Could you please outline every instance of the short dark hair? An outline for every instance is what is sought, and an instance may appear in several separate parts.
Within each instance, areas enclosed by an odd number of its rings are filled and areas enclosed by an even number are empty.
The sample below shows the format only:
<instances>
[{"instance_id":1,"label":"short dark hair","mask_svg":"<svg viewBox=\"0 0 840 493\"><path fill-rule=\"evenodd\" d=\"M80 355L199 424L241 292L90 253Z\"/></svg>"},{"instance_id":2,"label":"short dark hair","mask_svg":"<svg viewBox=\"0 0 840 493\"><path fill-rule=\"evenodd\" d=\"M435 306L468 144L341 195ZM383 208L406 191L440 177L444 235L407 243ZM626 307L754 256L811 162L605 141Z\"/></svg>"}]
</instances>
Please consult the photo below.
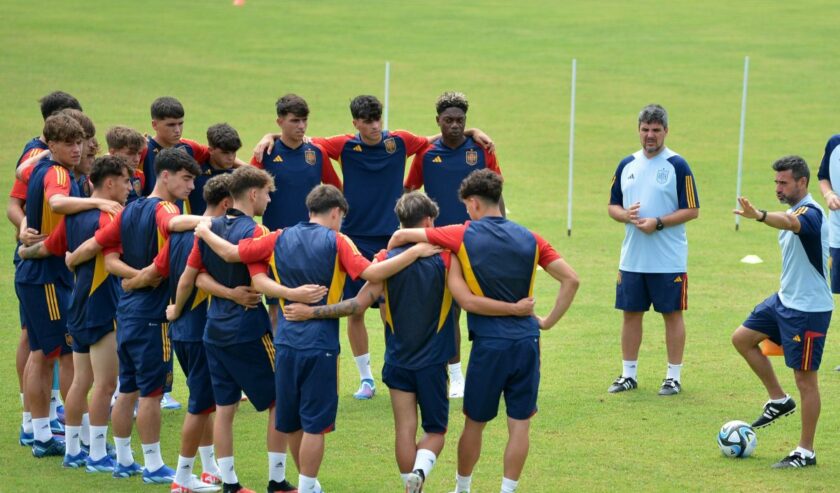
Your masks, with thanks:
<instances>
[{"instance_id":1,"label":"short dark hair","mask_svg":"<svg viewBox=\"0 0 840 493\"><path fill-rule=\"evenodd\" d=\"M249 190L253 188L263 188L268 186L271 192L275 189L273 177L264 170L251 166L242 166L233 171L230 175L228 186L230 194L233 198L240 198Z\"/></svg>"},{"instance_id":2,"label":"short dark hair","mask_svg":"<svg viewBox=\"0 0 840 493\"><path fill-rule=\"evenodd\" d=\"M774 171L778 172L790 170L793 178L796 181L804 177L806 178L806 185L808 185L810 181L810 171L806 162L802 157L794 155L789 155L781 158L775 161L772 166Z\"/></svg>"},{"instance_id":3,"label":"short dark hair","mask_svg":"<svg viewBox=\"0 0 840 493\"><path fill-rule=\"evenodd\" d=\"M216 206L222 202L225 198L231 197L230 190L230 174L226 173L222 173L211 178L205 183L203 190L203 197L208 206Z\"/></svg>"},{"instance_id":4,"label":"short dark hair","mask_svg":"<svg viewBox=\"0 0 840 493\"><path fill-rule=\"evenodd\" d=\"M344 196L340 190L332 185L326 184L322 184L313 188L307 196L305 201L308 211L312 214L321 214L337 207L345 214L349 211L349 206Z\"/></svg>"},{"instance_id":5,"label":"short dark hair","mask_svg":"<svg viewBox=\"0 0 840 493\"><path fill-rule=\"evenodd\" d=\"M105 179L111 176L130 176L129 166L127 160L121 156L106 155L96 159L93 164L89 178L95 189L98 188L104 183Z\"/></svg>"},{"instance_id":6,"label":"short dark hair","mask_svg":"<svg viewBox=\"0 0 840 493\"><path fill-rule=\"evenodd\" d=\"M130 152L138 152L146 146L146 141L142 134L136 130L125 126L115 126L110 128L106 134L106 141L109 149L119 149L128 148Z\"/></svg>"},{"instance_id":7,"label":"short dark hair","mask_svg":"<svg viewBox=\"0 0 840 493\"><path fill-rule=\"evenodd\" d=\"M84 131L84 138L88 139L93 138L96 134L96 129L94 124L90 118L81 111L72 108L70 109L62 109L59 113L69 116L78 122L82 127Z\"/></svg>"},{"instance_id":8,"label":"short dark hair","mask_svg":"<svg viewBox=\"0 0 840 493\"><path fill-rule=\"evenodd\" d=\"M418 227L427 216L433 220L439 216L439 206L429 197L425 193L417 191L412 191L404 194L397 202L394 211L398 217L402 226L406 228Z\"/></svg>"},{"instance_id":9,"label":"short dark hair","mask_svg":"<svg viewBox=\"0 0 840 493\"><path fill-rule=\"evenodd\" d=\"M436 102L436 113L439 115L447 109L451 107L459 108L466 114L468 110L469 106L468 100L464 94L460 92L447 91L439 96Z\"/></svg>"},{"instance_id":10,"label":"short dark hair","mask_svg":"<svg viewBox=\"0 0 840 493\"><path fill-rule=\"evenodd\" d=\"M300 117L307 117L309 113L309 108L307 102L301 97L295 94L290 93L279 98L276 102L276 112L279 118L290 114Z\"/></svg>"},{"instance_id":11,"label":"short dark hair","mask_svg":"<svg viewBox=\"0 0 840 493\"><path fill-rule=\"evenodd\" d=\"M238 132L232 127L226 123L219 123L209 127L206 133L208 145L211 147L220 149L225 152L237 152L242 146Z\"/></svg>"},{"instance_id":12,"label":"short dark hair","mask_svg":"<svg viewBox=\"0 0 840 493\"><path fill-rule=\"evenodd\" d=\"M462 181L459 190L459 197L463 200L475 196L485 200L494 204L498 204L502 193L503 183L503 178L499 175L491 170L487 169L480 169L472 172Z\"/></svg>"},{"instance_id":13,"label":"short dark hair","mask_svg":"<svg viewBox=\"0 0 840 493\"><path fill-rule=\"evenodd\" d=\"M638 123L639 127L642 123L648 124L657 123L661 124L664 128L668 129L668 114L664 107L658 104L649 104L640 111L638 118Z\"/></svg>"},{"instance_id":14,"label":"short dark hair","mask_svg":"<svg viewBox=\"0 0 840 493\"><path fill-rule=\"evenodd\" d=\"M191 156L182 148L174 147L161 150L156 157L155 162L155 170L156 176L160 176L163 171L168 171L173 174L178 172L184 170L194 176L200 176L201 170L195 159Z\"/></svg>"},{"instance_id":15,"label":"short dark hair","mask_svg":"<svg viewBox=\"0 0 840 493\"><path fill-rule=\"evenodd\" d=\"M82 111L82 108L79 101L74 96L62 91L55 91L46 95L39 100L40 108L43 118L45 121L48 117L57 112L64 109L74 109Z\"/></svg>"},{"instance_id":16,"label":"short dark hair","mask_svg":"<svg viewBox=\"0 0 840 493\"><path fill-rule=\"evenodd\" d=\"M354 98L350 104L350 109L353 119L370 120L377 121L381 119L382 115L382 104L376 97L369 95L361 95Z\"/></svg>"},{"instance_id":17,"label":"short dark hair","mask_svg":"<svg viewBox=\"0 0 840 493\"><path fill-rule=\"evenodd\" d=\"M52 142L71 142L85 138L85 134L84 130L79 122L70 116L62 113L59 113L48 117L45 121L44 127L42 132L47 143Z\"/></svg>"},{"instance_id":18,"label":"short dark hair","mask_svg":"<svg viewBox=\"0 0 840 493\"><path fill-rule=\"evenodd\" d=\"M165 96L155 99L151 105L151 117L155 120L161 120L169 118L183 118L185 113L182 105L176 98Z\"/></svg>"}]
</instances>

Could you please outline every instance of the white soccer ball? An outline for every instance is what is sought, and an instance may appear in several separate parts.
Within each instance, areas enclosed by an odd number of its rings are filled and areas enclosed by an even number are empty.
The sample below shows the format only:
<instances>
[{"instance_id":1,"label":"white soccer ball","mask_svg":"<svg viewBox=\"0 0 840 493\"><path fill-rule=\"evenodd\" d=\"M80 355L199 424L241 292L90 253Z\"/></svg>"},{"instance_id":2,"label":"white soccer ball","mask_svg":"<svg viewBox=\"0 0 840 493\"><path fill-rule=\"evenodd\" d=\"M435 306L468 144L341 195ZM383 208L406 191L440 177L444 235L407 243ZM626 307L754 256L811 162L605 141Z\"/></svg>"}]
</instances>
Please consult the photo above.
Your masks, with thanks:
<instances>
[{"instance_id":1,"label":"white soccer ball","mask_svg":"<svg viewBox=\"0 0 840 493\"><path fill-rule=\"evenodd\" d=\"M717 439L718 444L723 455L727 457L740 458L748 457L752 454L756 447L757 443L756 433L750 425L742 421L736 420L725 423L718 434Z\"/></svg>"}]
</instances>

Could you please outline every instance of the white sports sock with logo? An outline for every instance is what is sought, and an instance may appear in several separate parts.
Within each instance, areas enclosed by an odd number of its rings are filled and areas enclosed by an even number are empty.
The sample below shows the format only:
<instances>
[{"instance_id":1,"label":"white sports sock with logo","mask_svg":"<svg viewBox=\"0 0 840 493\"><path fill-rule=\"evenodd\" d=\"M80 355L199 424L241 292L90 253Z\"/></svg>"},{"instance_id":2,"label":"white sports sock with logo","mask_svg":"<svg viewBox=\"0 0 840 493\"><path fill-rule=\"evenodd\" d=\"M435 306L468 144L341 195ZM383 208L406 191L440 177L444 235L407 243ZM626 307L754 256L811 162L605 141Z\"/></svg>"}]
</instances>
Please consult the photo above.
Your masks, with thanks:
<instances>
[{"instance_id":1,"label":"white sports sock with logo","mask_svg":"<svg viewBox=\"0 0 840 493\"><path fill-rule=\"evenodd\" d=\"M622 375L620 375L624 378L631 378L635 380L637 379L637 360L629 361L631 360L623 360Z\"/></svg>"},{"instance_id":2,"label":"white sports sock with logo","mask_svg":"<svg viewBox=\"0 0 840 493\"><path fill-rule=\"evenodd\" d=\"M25 433L33 433L33 428L31 412L22 412L22 428Z\"/></svg>"},{"instance_id":3,"label":"white sports sock with logo","mask_svg":"<svg viewBox=\"0 0 840 493\"><path fill-rule=\"evenodd\" d=\"M234 484L238 483L238 478L235 471L234 466L234 457L233 456L229 457L222 457L217 459L221 474L223 482L229 484Z\"/></svg>"},{"instance_id":4,"label":"white sports sock with logo","mask_svg":"<svg viewBox=\"0 0 840 493\"><path fill-rule=\"evenodd\" d=\"M413 470L420 470L424 473L424 478L428 478L436 462L436 455L431 450L425 449L418 449L417 452Z\"/></svg>"},{"instance_id":5,"label":"white sports sock with logo","mask_svg":"<svg viewBox=\"0 0 840 493\"><path fill-rule=\"evenodd\" d=\"M90 444L90 428L89 413L84 413L82 416L81 426L81 430L80 439L82 444L89 446Z\"/></svg>"},{"instance_id":6,"label":"white sports sock with logo","mask_svg":"<svg viewBox=\"0 0 840 493\"><path fill-rule=\"evenodd\" d=\"M80 439L81 431L81 426L75 426L67 425L65 428L65 443L66 449L65 456L75 456L79 454L81 450L81 443Z\"/></svg>"},{"instance_id":7,"label":"white sports sock with logo","mask_svg":"<svg viewBox=\"0 0 840 493\"><path fill-rule=\"evenodd\" d=\"M193 468L195 457L184 457L179 455L175 478L174 482L181 486L187 486L189 483Z\"/></svg>"},{"instance_id":8,"label":"white sports sock with logo","mask_svg":"<svg viewBox=\"0 0 840 493\"><path fill-rule=\"evenodd\" d=\"M50 440L53 436L50 426L50 417L44 417L42 418L33 418L32 421L33 431L35 440L42 442L46 442Z\"/></svg>"},{"instance_id":9,"label":"white sports sock with logo","mask_svg":"<svg viewBox=\"0 0 840 493\"><path fill-rule=\"evenodd\" d=\"M361 381L362 380L368 379L373 381L373 376L371 371L370 360L370 355L371 354L368 353L355 357L354 357L360 376Z\"/></svg>"},{"instance_id":10,"label":"white sports sock with logo","mask_svg":"<svg viewBox=\"0 0 840 493\"><path fill-rule=\"evenodd\" d=\"M286 477L285 470L286 472L286 453L268 452L269 477L269 481L283 482Z\"/></svg>"},{"instance_id":11,"label":"white sports sock with logo","mask_svg":"<svg viewBox=\"0 0 840 493\"><path fill-rule=\"evenodd\" d=\"M117 462L121 465L125 467L132 465L134 462L133 453L131 447L131 436L123 438L114 436L114 440L116 448Z\"/></svg>"},{"instance_id":12,"label":"white sports sock with logo","mask_svg":"<svg viewBox=\"0 0 840 493\"><path fill-rule=\"evenodd\" d=\"M221 477L220 468L216 461L214 449L214 445L210 445L206 446L200 446L198 449L201 459L203 472L213 474L214 476Z\"/></svg>"},{"instance_id":13,"label":"white sports sock with logo","mask_svg":"<svg viewBox=\"0 0 840 493\"><path fill-rule=\"evenodd\" d=\"M142 444L144 460L144 469L150 472L158 471L164 464L160 450L160 442L149 444Z\"/></svg>"},{"instance_id":14,"label":"white sports sock with logo","mask_svg":"<svg viewBox=\"0 0 840 493\"><path fill-rule=\"evenodd\" d=\"M103 426L90 426L90 458L95 461L104 458L107 453L107 439L108 425Z\"/></svg>"},{"instance_id":15,"label":"white sports sock with logo","mask_svg":"<svg viewBox=\"0 0 840 493\"><path fill-rule=\"evenodd\" d=\"M680 382L680 379L682 364L673 364L669 362L668 364L666 378L676 380L674 381Z\"/></svg>"}]
</instances>

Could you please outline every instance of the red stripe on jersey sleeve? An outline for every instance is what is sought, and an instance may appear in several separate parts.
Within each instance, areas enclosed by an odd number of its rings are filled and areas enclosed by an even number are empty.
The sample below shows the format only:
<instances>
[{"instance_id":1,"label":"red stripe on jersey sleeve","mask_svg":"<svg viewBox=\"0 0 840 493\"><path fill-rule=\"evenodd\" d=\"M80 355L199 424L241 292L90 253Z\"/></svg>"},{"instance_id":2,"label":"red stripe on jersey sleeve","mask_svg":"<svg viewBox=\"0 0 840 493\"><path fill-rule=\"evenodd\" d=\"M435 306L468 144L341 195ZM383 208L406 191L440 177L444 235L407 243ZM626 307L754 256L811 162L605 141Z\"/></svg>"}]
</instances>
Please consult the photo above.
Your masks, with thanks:
<instances>
[{"instance_id":1,"label":"red stripe on jersey sleeve","mask_svg":"<svg viewBox=\"0 0 840 493\"><path fill-rule=\"evenodd\" d=\"M110 223L96 231L94 236L98 244L101 245L105 254L110 253L108 250L118 249L121 245L121 234L120 230L122 210L113 219ZM100 226L101 224L101 215L100 217Z\"/></svg>"},{"instance_id":2,"label":"red stripe on jersey sleeve","mask_svg":"<svg viewBox=\"0 0 840 493\"><path fill-rule=\"evenodd\" d=\"M209 157L209 151L208 147L197 142L192 140L186 139L181 139L181 142L188 145L192 149L194 158L198 163L202 163L206 161Z\"/></svg>"},{"instance_id":3,"label":"red stripe on jersey sleeve","mask_svg":"<svg viewBox=\"0 0 840 493\"><path fill-rule=\"evenodd\" d=\"M428 143L423 149L414 156L410 167L409 172L404 184L404 188L411 190L418 190L424 185L423 168L423 161L427 151L432 147Z\"/></svg>"},{"instance_id":4,"label":"red stripe on jersey sleeve","mask_svg":"<svg viewBox=\"0 0 840 493\"><path fill-rule=\"evenodd\" d=\"M161 277L169 277L170 259L170 239L167 238L163 246L159 250L153 261L154 265Z\"/></svg>"},{"instance_id":5,"label":"red stripe on jersey sleeve","mask_svg":"<svg viewBox=\"0 0 840 493\"><path fill-rule=\"evenodd\" d=\"M99 223L98 229L102 229L106 227L110 224L115 220L115 216L111 213L102 211L100 214ZM103 249L103 255L107 255L114 252L122 254L122 249L120 244L120 247Z\"/></svg>"},{"instance_id":6,"label":"red stripe on jersey sleeve","mask_svg":"<svg viewBox=\"0 0 840 493\"><path fill-rule=\"evenodd\" d=\"M283 230L277 230L266 235L256 236L253 238L242 239L238 244L238 251L240 258L240 262L245 264L262 263L268 262L274 252L276 242ZM261 228L255 228L255 233Z\"/></svg>"},{"instance_id":7,"label":"red stripe on jersey sleeve","mask_svg":"<svg viewBox=\"0 0 840 493\"><path fill-rule=\"evenodd\" d=\"M28 184L16 178L13 185L9 195L10 197L19 199L25 201L27 197Z\"/></svg>"},{"instance_id":8,"label":"red stripe on jersey sleeve","mask_svg":"<svg viewBox=\"0 0 840 493\"><path fill-rule=\"evenodd\" d=\"M496 155L489 153L485 148L484 150L485 164L486 168L491 170L501 176L502 174L501 170L496 159Z\"/></svg>"},{"instance_id":9,"label":"red stripe on jersey sleeve","mask_svg":"<svg viewBox=\"0 0 840 493\"><path fill-rule=\"evenodd\" d=\"M426 228L425 231L429 243L445 248L457 254L463 243L463 238L470 221L460 225L452 225L435 228Z\"/></svg>"},{"instance_id":10,"label":"red stripe on jersey sleeve","mask_svg":"<svg viewBox=\"0 0 840 493\"><path fill-rule=\"evenodd\" d=\"M321 180L323 184L329 184L334 186L341 190L343 189L343 185L334 168L327 152L323 147L315 146L321 151L323 159L322 160L322 173Z\"/></svg>"},{"instance_id":11,"label":"red stripe on jersey sleeve","mask_svg":"<svg viewBox=\"0 0 840 493\"><path fill-rule=\"evenodd\" d=\"M58 195L70 196L71 188L69 171L67 169L59 165L54 165L46 173L44 177L44 200L47 201L53 196Z\"/></svg>"},{"instance_id":12,"label":"red stripe on jersey sleeve","mask_svg":"<svg viewBox=\"0 0 840 493\"><path fill-rule=\"evenodd\" d=\"M446 270L449 271L451 264L451 252L447 250L446 250L438 254L442 257L441 258L444 263Z\"/></svg>"},{"instance_id":13,"label":"red stripe on jersey sleeve","mask_svg":"<svg viewBox=\"0 0 840 493\"><path fill-rule=\"evenodd\" d=\"M337 252L342 270L352 277L351 278L356 281L363 272L372 263L364 257L352 241L347 237L340 233L336 233L336 240Z\"/></svg>"},{"instance_id":14,"label":"red stripe on jersey sleeve","mask_svg":"<svg viewBox=\"0 0 840 493\"><path fill-rule=\"evenodd\" d=\"M193 246L188 257L187 261L187 265L200 271L205 270L202 258L199 247L199 238L195 237Z\"/></svg>"},{"instance_id":15,"label":"red stripe on jersey sleeve","mask_svg":"<svg viewBox=\"0 0 840 493\"><path fill-rule=\"evenodd\" d=\"M164 238L169 238L169 223L173 217L181 215L180 209L173 203L166 201L162 201L158 203L155 214L156 223L159 231Z\"/></svg>"},{"instance_id":16,"label":"red stripe on jersey sleeve","mask_svg":"<svg viewBox=\"0 0 840 493\"><path fill-rule=\"evenodd\" d=\"M406 150L406 156L411 156L423 149L428 145L428 140L426 137L418 136L405 130L395 130L390 134L400 137L405 142Z\"/></svg>"},{"instance_id":17,"label":"red stripe on jersey sleeve","mask_svg":"<svg viewBox=\"0 0 840 493\"><path fill-rule=\"evenodd\" d=\"M250 161L250 165L260 169L264 169L264 164L260 161L258 161L256 157L252 157Z\"/></svg>"},{"instance_id":18,"label":"red stripe on jersey sleeve","mask_svg":"<svg viewBox=\"0 0 840 493\"><path fill-rule=\"evenodd\" d=\"M387 259L387 253L388 253L386 249L382 249L377 253L375 254L374 259L375 261L379 262L383 261Z\"/></svg>"},{"instance_id":19,"label":"red stripe on jersey sleeve","mask_svg":"<svg viewBox=\"0 0 840 493\"><path fill-rule=\"evenodd\" d=\"M536 233L532 232L537 242L537 246L539 253L539 257L538 264L544 268L556 260L563 258L548 242Z\"/></svg>"},{"instance_id":20,"label":"red stripe on jersey sleeve","mask_svg":"<svg viewBox=\"0 0 840 493\"><path fill-rule=\"evenodd\" d=\"M55 256L63 257L68 248L67 247L66 224L65 217L62 217L58 225L50 234L44 242L44 245L48 252Z\"/></svg>"},{"instance_id":21,"label":"red stripe on jersey sleeve","mask_svg":"<svg viewBox=\"0 0 840 493\"><path fill-rule=\"evenodd\" d=\"M312 143L324 149L329 157L340 162L340 156L345 143L349 140L353 138L353 135L347 134L339 135L326 138L313 138Z\"/></svg>"}]
</instances>

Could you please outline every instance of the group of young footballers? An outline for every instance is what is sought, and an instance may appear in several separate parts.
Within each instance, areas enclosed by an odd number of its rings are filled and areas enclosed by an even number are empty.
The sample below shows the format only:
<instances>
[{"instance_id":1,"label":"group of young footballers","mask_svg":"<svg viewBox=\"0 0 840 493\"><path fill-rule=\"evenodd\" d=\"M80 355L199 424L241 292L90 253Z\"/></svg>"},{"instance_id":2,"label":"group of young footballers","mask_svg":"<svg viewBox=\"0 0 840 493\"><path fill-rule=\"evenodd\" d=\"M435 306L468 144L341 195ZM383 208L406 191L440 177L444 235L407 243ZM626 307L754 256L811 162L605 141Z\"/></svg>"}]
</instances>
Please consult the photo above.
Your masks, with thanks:
<instances>
[{"instance_id":1,"label":"group of young footballers","mask_svg":"<svg viewBox=\"0 0 840 493\"><path fill-rule=\"evenodd\" d=\"M233 421L244 395L259 412L267 411L268 491L323 492L317 477L325 453L325 434L335 429L338 398L339 317L348 317L348 337L361 379L355 399L371 399L376 392L363 316L367 308L379 306L386 342L382 379L389 389L394 412L396 460L406 492L420 492L443 446L448 423L448 398L464 397L465 426L458 445L457 492L470 492L472 471L480 456L483 427L497 415L500 397L505 396L509 430L501 492L515 492L528 451L530 418L537 410L540 330L552 328L568 309L579 285L576 273L543 238L504 217L501 175L490 138L479 130L466 128L467 99L460 93L446 92L435 103L440 134L429 137L381 129L382 104L373 96L358 96L349 104L356 133L327 138L306 137L309 109L303 98L290 93L276 101L278 132L263 137L250 164L235 158L242 144L236 130L224 123L207 129L207 146L182 138L184 107L173 97L158 98L150 106L154 135L147 137L128 127L112 127L107 134L108 154L97 158L96 128L73 96L55 91L42 99L43 133L28 143L18 162L7 214L18 232L15 281L24 332L18 354L24 408L20 440L37 457L63 455L63 466L110 473L117 479L140 475L145 483L170 483L172 492L247 492L234 472ZM161 398L173 385L173 351L187 379L189 398L176 470L165 465L160 450ZM554 305L545 318L534 315L533 288L538 265L561 284ZM66 426L51 425L50 401L55 360L60 360ZM466 380L460 371L460 309L466 310L472 348ZM134 461L131 436L134 414L143 452L143 467ZM285 476L288 449L300 472L296 487ZM202 475L192 474L197 453L201 455ZM424 433L417 442L418 406ZM106 441L110 418L115 448ZM406 179L407 157L414 159Z\"/></svg>"}]
</instances>

